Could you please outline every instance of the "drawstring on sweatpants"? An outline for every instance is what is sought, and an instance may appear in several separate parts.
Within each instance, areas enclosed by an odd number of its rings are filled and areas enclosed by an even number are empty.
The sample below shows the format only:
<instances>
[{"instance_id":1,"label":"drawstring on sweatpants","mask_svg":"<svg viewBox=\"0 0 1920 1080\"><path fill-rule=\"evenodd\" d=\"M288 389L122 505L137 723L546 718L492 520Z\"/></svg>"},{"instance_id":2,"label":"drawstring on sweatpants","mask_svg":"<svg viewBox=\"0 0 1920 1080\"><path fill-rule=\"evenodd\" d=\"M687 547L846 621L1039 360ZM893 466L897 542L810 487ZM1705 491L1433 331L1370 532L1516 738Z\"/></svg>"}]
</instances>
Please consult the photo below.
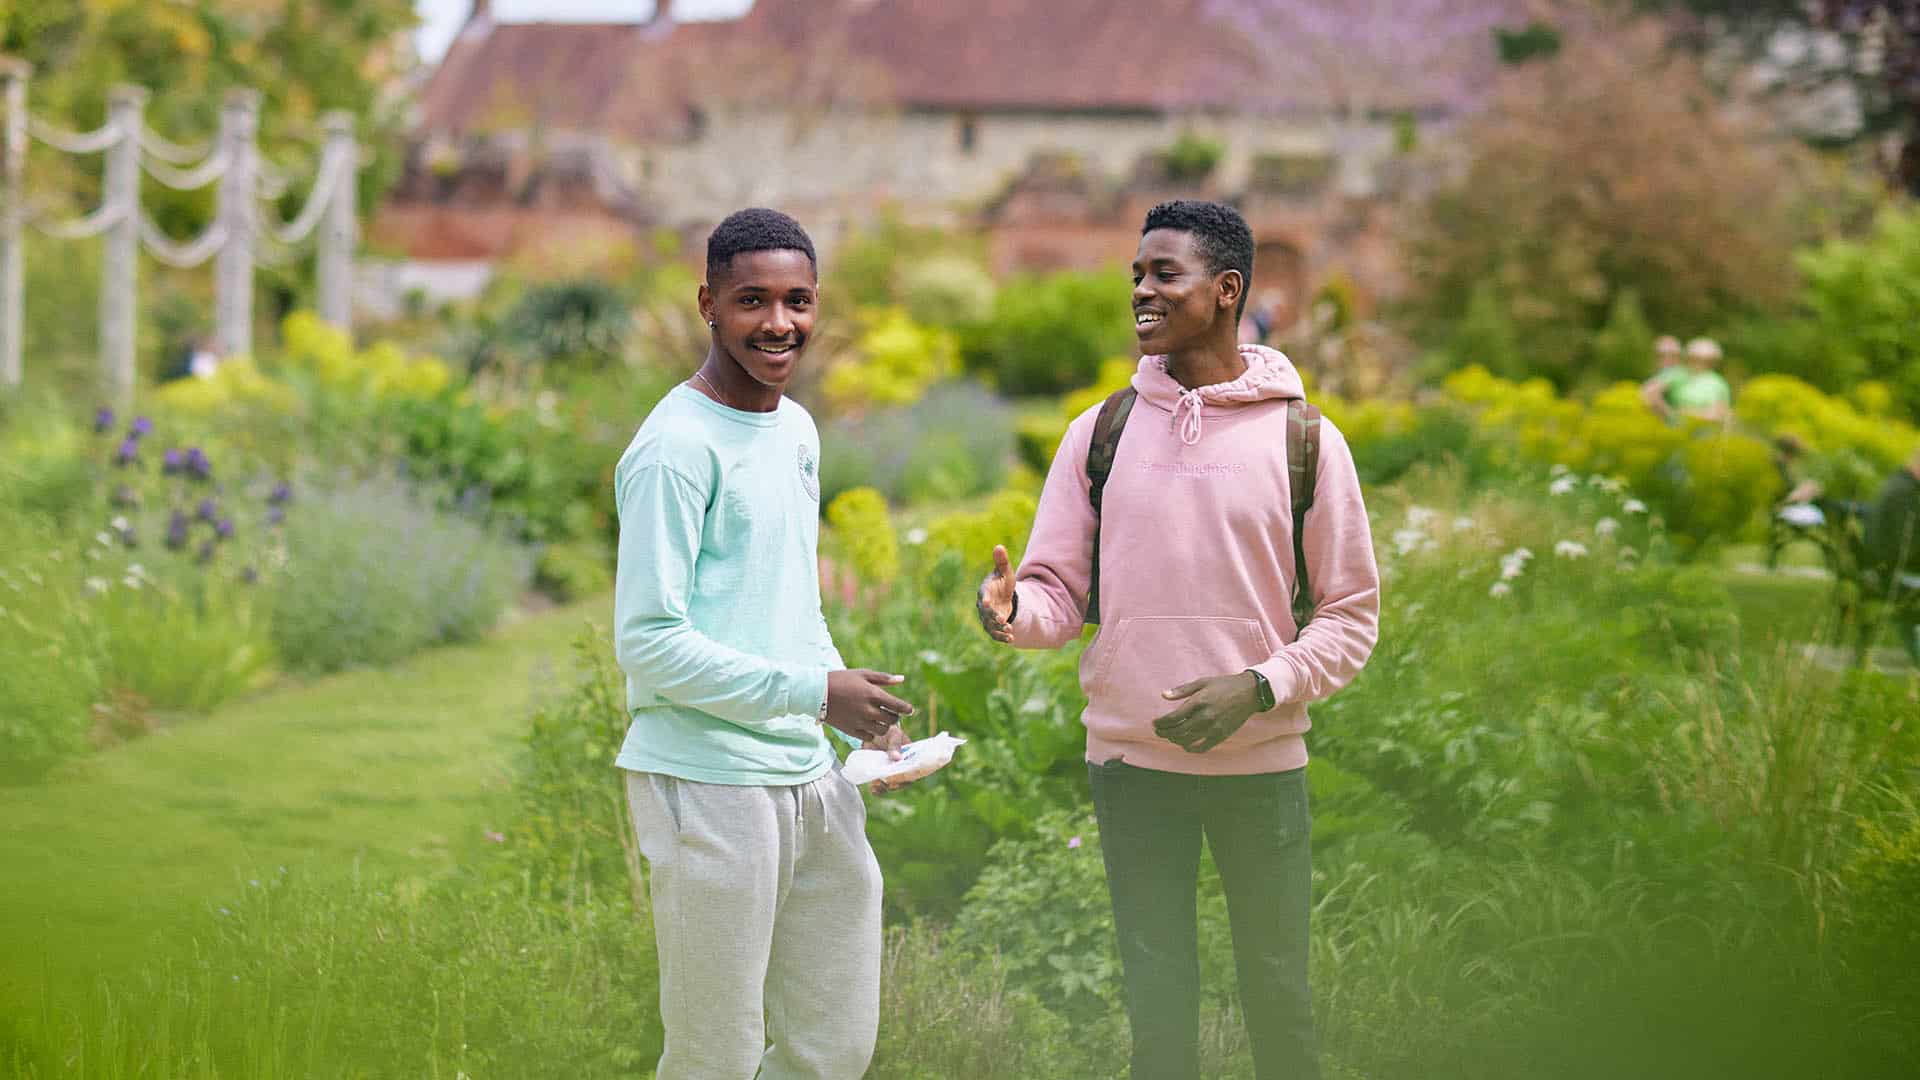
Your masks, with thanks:
<instances>
[{"instance_id":1,"label":"drawstring on sweatpants","mask_svg":"<svg viewBox=\"0 0 1920 1080\"><path fill-rule=\"evenodd\" d=\"M804 836L806 825L806 796L810 793L819 807L819 814L824 834L831 835L831 817L826 811L823 797L819 791L819 780L805 784L798 785L793 789L796 803L796 822L799 833Z\"/></svg>"}]
</instances>

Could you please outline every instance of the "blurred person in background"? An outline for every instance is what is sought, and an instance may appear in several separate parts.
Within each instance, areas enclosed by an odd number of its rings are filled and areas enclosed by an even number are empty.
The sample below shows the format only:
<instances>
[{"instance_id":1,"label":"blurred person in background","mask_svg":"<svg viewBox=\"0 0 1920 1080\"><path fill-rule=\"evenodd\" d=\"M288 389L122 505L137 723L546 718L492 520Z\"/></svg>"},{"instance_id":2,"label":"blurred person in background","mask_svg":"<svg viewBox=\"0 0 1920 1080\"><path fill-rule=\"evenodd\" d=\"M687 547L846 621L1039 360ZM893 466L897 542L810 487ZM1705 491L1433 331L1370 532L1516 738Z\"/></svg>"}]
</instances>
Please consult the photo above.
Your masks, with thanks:
<instances>
[{"instance_id":1,"label":"blurred person in background","mask_svg":"<svg viewBox=\"0 0 1920 1080\"><path fill-rule=\"evenodd\" d=\"M1720 345L1710 338L1698 337L1687 344L1686 351L1686 376L1675 381L1667 396L1674 414L1717 423L1729 422L1732 417L1730 385L1716 369L1723 357Z\"/></svg>"},{"instance_id":2,"label":"blurred person in background","mask_svg":"<svg viewBox=\"0 0 1920 1080\"><path fill-rule=\"evenodd\" d=\"M1655 373L1643 383L1641 389L1642 397L1649 408L1664 419L1672 419L1672 406L1669 395L1674 385L1686 378L1689 373L1684 363L1684 349L1678 338L1672 335L1662 335L1655 341L1654 346L1657 367Z\"/></svg>"}]
</instances>

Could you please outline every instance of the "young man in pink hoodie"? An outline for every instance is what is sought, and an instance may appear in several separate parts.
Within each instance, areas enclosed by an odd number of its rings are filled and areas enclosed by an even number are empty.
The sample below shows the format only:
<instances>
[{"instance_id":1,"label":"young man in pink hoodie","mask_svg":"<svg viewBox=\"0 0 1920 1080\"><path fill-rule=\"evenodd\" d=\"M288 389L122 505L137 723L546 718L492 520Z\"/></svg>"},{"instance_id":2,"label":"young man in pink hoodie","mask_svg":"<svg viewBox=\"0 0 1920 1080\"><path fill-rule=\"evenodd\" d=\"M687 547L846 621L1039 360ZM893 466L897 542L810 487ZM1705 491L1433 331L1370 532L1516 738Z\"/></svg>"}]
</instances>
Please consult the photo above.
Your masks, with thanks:
<instances>
[{"instance_id":1,"label":"young man in pink hoodie","mask_svg":"<svg viewBox=\"0 0 1920 1080\"><path fill-rule=\"evenodd\" d=\"M1197 1080L1199 983L1195 892L1203 837L1220 869L1230 913L1241 997L1259 1080L1319 1076L1309 987L1310 825L1305 782L1307 703L1337 692L1359 673L1376 641L1379 585L1365 508L1350 451L1336 427L1322 420L1314 495L1302 535L1313 613L1303 628L1290 613L1296 551L1287 452L1288 401L1304 395L1300 377L1281 352L1235 343L1238 318L1251 281L1254 240L1238 212L1218 204L1178 200L1149 211L1133 268L1133 308L1143 357L1131 383L1138 395L1117 446L1096 519L1087 467L1099 406L1072 421L1045 482L1026 555L1016 574L1000 546L978 596L981 624L996 640L1026 648L1056 648L1080 636L1097 563L1099 631L1081 659L1090 776L1125 975L1135 1080Z\"/></svg>"}]
</instances>

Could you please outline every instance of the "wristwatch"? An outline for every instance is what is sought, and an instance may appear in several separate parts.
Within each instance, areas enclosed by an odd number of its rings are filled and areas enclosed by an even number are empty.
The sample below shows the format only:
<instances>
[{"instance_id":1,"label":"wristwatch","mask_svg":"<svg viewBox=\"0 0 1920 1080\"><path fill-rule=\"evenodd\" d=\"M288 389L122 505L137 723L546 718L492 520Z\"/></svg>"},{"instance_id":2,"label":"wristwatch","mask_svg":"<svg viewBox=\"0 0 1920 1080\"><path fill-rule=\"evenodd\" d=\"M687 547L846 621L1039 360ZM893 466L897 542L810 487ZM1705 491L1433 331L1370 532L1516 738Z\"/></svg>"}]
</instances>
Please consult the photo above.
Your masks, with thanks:
<instances>
[{"instance_id":1,"label":"wristwatch","mask_svg":"<svg viewBox=\"0 0 1920 1080\"><path fill-rule=\"evenodd\" d=\"M1256 687L1256 694L1259 710L1263 712L1273 709L1278 702L1268 679L1256 669L1250 668L1246 671L1254 676Z\"/></svg>"}]
</instances>

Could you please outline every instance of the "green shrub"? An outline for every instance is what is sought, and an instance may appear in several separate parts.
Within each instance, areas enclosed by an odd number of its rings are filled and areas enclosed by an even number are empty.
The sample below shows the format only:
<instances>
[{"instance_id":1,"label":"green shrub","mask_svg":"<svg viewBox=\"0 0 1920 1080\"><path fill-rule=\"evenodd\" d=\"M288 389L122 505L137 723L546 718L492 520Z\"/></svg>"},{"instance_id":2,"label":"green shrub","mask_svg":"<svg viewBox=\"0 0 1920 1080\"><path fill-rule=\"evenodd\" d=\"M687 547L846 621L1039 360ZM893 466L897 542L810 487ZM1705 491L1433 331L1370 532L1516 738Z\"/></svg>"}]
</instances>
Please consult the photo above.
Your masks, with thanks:
<instances>
[{"instance_id":1,"label":"green shrub","mask_svg":"<svg viewBox=\"0 0 1920 1080\"><path fill-rule=\"evenodd\" d=\"M291 516L287 536L288 570L277 589L271 628L276 650L289 667L315 673L361 664L387 664L430 644L471 640L492 626L525 582L527 571L523 554L479 524L432 508L408 487L397 482L373 480L340 490L304 495L301 513Z\"/></svg>"},{"instance_id":2,"label":"green shrub","mask_svg":"<svg viewBox=\"0 0 1920 1080\"><path fill-rule=\"evenodd\" d=\"M1221 141L1203 136L1189 130L1181 133L1166 151L1164 159L1168 178L1180 182L1196 182L1204 179L1213 172L1225 155L1225 146Z\"/></svg>"},{"instance_id":3,"label":"green shrub","mask_svg":"<svg viewBox=\"0 0 1920 1080\"><path fill-rule=\"evenodd\" d=\"M1616 293L1609 308L1606 321L1595 335L1593 343L1594 366L1593 373L1601 383L1623 380L1638 382L1651 375L1654 362L1653 350L1656 334L1647 320L1638 291L1628 286Z\"/></svg>"},{"instance_id":4,"label":"green shrub","mask_svg":"<svg viewBox=\"0 0 1920 1080\"><path fill-rule=\"evenodd\" d=\"M1009 395L1056 394L1091 384L1097 377L1103 359L1135 350L1130 309L1130 283L1124 270L1094 272L1069 272L1015 278L999 289L990 319L962 328L962 358L967 369L990 378L1001 393Z\"/></svg>"},{"instance_id":5,"label":"green shrub","mask_svg":"<svg viewBox=\"0 0 1920 1080\"><path fill-rule=\"evenodd\" d=\"M535 566L534 585L559 602L568 603L597 595L610 589L614 582L610 555L604 544L595 539L551 543L541 550Z\"/></svg>"},{"instance_id":6,"label":"green shrub","mask_svg":"<svg viewBox=\"0 0 1920 1080\"><path fill-rule=\"evenodd\" d=\"M853 488L839 495L827 506L826 514L831 530L832 547L845 561L849 569L864 583L883 587L890 586L898 575L900 566L898 541L883 495L871 488Z\"/></svg>"},{"instance_id":7,"label":"green shrub","mask_svg":"<svg viewBox=\"0 0 1920 1080\"><path fill-rule=\"evenodd\" d=\"M826 372L821 390L836 410L858 410L870 406L911 406L934 383L953 376L956 368L956 347L953 334L937 325L916 323L902 308L888 308L869 311L852 355L840 359Z\"/></svg>"},{"instance_id":8,"label":"green shrub","mask_svg":"<svg viewBox=\"0 0 1920 1080\"><path fill-rule=\"evenodd\" d=\"M901 273L900 298L910 316L922 324L952 328L978 323L991 317L997 289L992 277L979 263L969 258L953 255L928 257L910 264Z\"/></svg>"},{"instance_id":9,"label":"green shrub","mask_svg":"<svg viewBox=\"0 0 1920 1080\"><path fill-rule=\"evenodd\" d=\"M574 640L575 674L565 688L540 704L533 716L514 782L520 813L504 832L505 858L498 869L541 897L560 899L582 897L612 898L642 893L637 851L627 810L623 773L612 765L629 727L625 680L612 660L609 634L591 625Z\"/></svg>"},{"instance_id":10,"label":"green shrub","mask_svg":"<svg viewBox=\"0 0 1920 1080\"><path fill-rule=\"evenodd\" d=\"M274 662L266 628L271 600L260 587L207 574L184 573L169 581L150 580L136 587L129 581L108 581L88 619L98 631L98 675L109 692L132 694L158 710L206 713L258 682Z\"/></svg>"},{"instance_id":11,"label":"green shrub","mask_svg":"<svg viewBox=\"0 0 1920 1080\"><path fill-rule=\"evenodd\" d=\"M930 501L953 501L993 491L1003 482L1013 449L1012 416L1007 406L974 382L961 380L935 385L920 400L905 408L870 410L860 415L837 417L822 428L821 496L827 505L847 490L864 486L878 489L895 507Z\"/></svg>"},{"instance_id":12,"label":"green shrub","mask_svg":"<svg viewBox=\"0 0 1920 1080\"><path fill-rule=\"evenodd\" d=\"M498 351L518 362L543 367L601 368L617 361L623 356L634 323L627 300L613 287L597 279L587 279L530 286L503 318L499 330Z\"/></svg>"},{"instance_id":13,"label":"green shrub","mask_svg":"<svg viewBox=\"0 0 1920 1080\"><path fill-rule=\"evenodd\" d=\"M78 609L86 603L85 588L73 566L40 558L45 551L58 550L54 533L16 518L0 522L0 542L13 556L0 566L0 781L31 779L64 758L85 748L89 724L89 706L98 700L101 680L91 640L73 631ZM14 561L29 552L33 558Z\"/></svg>"}]
</instances>

